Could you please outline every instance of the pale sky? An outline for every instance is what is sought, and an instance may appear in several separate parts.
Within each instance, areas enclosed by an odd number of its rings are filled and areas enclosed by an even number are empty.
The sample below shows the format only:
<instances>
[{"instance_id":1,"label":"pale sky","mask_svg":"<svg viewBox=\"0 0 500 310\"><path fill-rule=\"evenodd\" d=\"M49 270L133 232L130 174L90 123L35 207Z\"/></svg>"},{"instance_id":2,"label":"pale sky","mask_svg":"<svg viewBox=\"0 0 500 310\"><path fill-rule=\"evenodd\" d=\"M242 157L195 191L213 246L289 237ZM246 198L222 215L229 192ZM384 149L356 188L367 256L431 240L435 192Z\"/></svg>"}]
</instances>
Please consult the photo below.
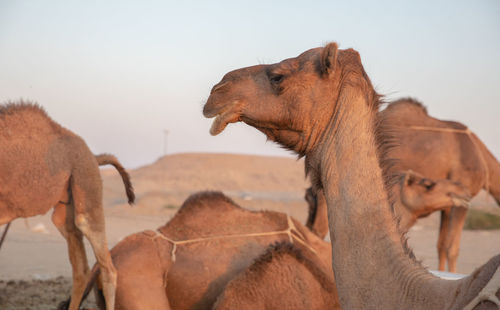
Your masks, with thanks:
<instances>
[{"instance_id":1,"label":"pale sky","mask_svg":"<svg viewBox=\"0 0 500 310\"><path fill-rule=\"evenodd\" d=\"M212 137L208 133L212 120L204 119L201 110L211 88L227 71L260 63L274 63L330 41L337 41L341 48L353 48L359 51L365 68L377 90L393 99L404 96L414 96L424 103L432 116L463 122L479 135L496 157L500 158L500 2L496 0L458 1L222 1L43 1L0 1L0 101L21 98L35 100L45 108L54 120L83 137L94 153L110 152L116 155L125 166L132 168L154 162L163 152L163 130L169 130L167 153L194 152L220 152L291 156L253 128L242 124L232 124L220 136Z\"/></svg>"}]
</instances>

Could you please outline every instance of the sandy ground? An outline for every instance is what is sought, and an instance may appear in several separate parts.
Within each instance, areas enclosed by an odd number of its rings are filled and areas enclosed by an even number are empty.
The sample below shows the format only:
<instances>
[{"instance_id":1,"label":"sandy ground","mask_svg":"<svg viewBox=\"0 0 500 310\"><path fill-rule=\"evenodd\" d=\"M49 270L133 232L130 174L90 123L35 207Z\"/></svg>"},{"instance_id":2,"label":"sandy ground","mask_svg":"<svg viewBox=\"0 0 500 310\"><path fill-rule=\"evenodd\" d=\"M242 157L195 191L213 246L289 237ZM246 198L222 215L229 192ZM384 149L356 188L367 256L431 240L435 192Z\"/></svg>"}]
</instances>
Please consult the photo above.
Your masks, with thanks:
<instances>
[{"instance_id":1,"label":"sandy ground","mask_svg":"<svg viewBox=\"0 0 500 310\"><path fill-rule=\"evenodd\" d=\"M261 158L253 156L207 156L194 155L190 158L180 156L162 159L152 165L131 172L139 202L133 207L124 204L122 185L115 172L108 170L103 171L108 241L111 247L129 234L146 229L154 229L162 225L170 219L185 198L192 192L209 188L220 188L242 206L251 209L266 209L286 212L305 223L307 214L306 205L302 198L304 189L308 186L303 177L302 162L291 159ZM29 228L23 219L15 220L0 253L0 309L54 309L59 302L69 295L71 284L71 271L65 242L51 222L50 213L43 216L33 217L28 220ZM458 261L458 272L467 274L496 254L500 254L500 230L494 231L464 231L462 235L461 251ZM437 269L437 256L436 245L440 215L435 214L418 222L409 233L409 243L416 255L423 265L433 269ZM208 167L204 173L193 174L190 168L197 170L204 165ZM88 244L86 244L90 265L95 261ZM476 205L492 204L490 200L482 198L477 201ZM223 174L213 167L227 165ZM241 165L241 163L253 159L253 165ZM497 213L499 208L487 207ZM93 306L92 300L86 306Z\"/></svg>"}]
</instances>

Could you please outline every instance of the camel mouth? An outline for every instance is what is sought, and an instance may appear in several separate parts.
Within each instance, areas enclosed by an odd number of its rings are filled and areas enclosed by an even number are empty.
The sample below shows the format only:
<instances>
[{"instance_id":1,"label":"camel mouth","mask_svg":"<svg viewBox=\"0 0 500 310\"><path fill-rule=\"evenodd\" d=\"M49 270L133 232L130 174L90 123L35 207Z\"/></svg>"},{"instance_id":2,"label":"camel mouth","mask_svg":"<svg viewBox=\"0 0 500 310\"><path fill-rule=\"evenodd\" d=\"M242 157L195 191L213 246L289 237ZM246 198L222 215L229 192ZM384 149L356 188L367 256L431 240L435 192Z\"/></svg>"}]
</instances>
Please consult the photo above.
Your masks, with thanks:
<instances>
[{"instance_id":1,"label":"camel mouth","mask_svg":"<svg viewBox=\"0 0 500 310\"><path fill-rule=\"evenodd\" d=\"M209 131L212 136L215 136L221 133L226 128L228 124L238 122L239 120L239 113L236 113L229 110L230 111L221 112L215 115L214 114L215 118Z\"/></svg>"},{"instance_id":2,"label":"camel mouth","mask_svg":"<svg viewBox=\"0 0 500 310\"><path fill-rule=\"evenodd\" d=\"M449 195L452 201L454 206L461 207L469 208L471 204L470 201L471 197L467 196L461 196L454 193L449 193Z\"/></svg>"},{"instance_id":3,"label":"camel mouth","mask_svg":"<svg viewBox=\"0 0 500 310\"><path fill-rule=\"evenodd\" d=\"M233 123L240 121L241 108L241 102L238 100L233 100L230 104L218 105L214 106L213 103L207 103L203 110L203 115L207 118L211 118L215 117L210 129L210 134L214 136L219 134L225 129L228 124Z\"/></svg>"}]
</instances>

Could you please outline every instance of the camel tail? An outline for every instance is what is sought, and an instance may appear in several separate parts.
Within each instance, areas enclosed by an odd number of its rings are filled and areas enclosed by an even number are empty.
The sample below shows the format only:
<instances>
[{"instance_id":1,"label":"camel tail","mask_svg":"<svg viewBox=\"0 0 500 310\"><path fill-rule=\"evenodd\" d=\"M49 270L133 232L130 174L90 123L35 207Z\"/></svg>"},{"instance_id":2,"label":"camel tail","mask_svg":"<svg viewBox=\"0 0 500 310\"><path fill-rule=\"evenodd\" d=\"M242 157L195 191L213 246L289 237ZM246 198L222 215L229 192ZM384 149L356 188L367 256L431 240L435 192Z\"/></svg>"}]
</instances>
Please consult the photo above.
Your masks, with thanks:
<instances>
[{"instance_id":1,"label":"camel tail","mask_svg":"<svg viewBox=\"0 0 500 310\"><path fill-rule=\"evenodd\" d=\"M116 157L110 154L98 154L100 155L95 155L95 157L99 165L99 166L106 165L113 165L119 173L123 181L128 199L128 203L132 205L135 200L135 195L133 187L129 175L121 164Z\"/></svg>"},{"instance_id":2,"label":"camel tail","mask_svg":"<svg viewBox=\"0 0 500 310\"><path fill-rule=\"evenodd\" d=\"M89 281L82 296L82 298L79 304L78 308L80 309L83 302L85 301L93 287L95 286L97 279L100 273L100 268L96 265L95 265L92 271L92 273ZM96 294L96 302L99 306L100 309L105 309L105 305L103 293L102 295L102 291L101 293ZM59 310L68 310L71 301L71 297L70 297L66 300L61 302L56 309Z\"/></svg>"}]
</instances>

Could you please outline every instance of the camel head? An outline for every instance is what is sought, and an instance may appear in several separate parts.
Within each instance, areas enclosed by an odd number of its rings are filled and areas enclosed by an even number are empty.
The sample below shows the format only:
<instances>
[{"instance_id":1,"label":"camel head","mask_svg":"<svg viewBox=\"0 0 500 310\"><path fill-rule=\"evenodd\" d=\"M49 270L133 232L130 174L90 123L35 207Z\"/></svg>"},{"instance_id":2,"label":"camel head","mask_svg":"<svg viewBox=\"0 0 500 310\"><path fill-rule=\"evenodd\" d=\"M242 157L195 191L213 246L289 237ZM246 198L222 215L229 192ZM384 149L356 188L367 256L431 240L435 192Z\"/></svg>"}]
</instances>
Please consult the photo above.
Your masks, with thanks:
<instances>
[{"instance_id":1,"label":"camel head","mask_svg":"<svg viewBox=\"0 0 500 310\"><path fill-rule=\"evenodd\" d=\"M455 206L468 207L470 203L471 196L467 188L460 183L451 181L446 179L434 180L424 177L412 171L408 171L402 176L401 193L401 200L406 207L415 210L431 209L436 210L440 208Z\"/></svg>"},{"instance_id":2,"label":"camel head","mask_svg":"<svg viewBox=\"0 0 500 310\"><path fill-rule=\"evenodd\" d=\"M340 87L340 81L345 79L345 71L352 72L362 70L359 54L353 50L338 50L336 43L330 43L324 47L311 49L294 58L287 59L275 64L253 66L235 70L226 74L219 83L214 86L203 110L204 116L209 118L216 117L209 132L214 136L223 131L228 124L241 121L263 132L268 138L301 155L308 153L319 141L334 112ZM356 66L354 70L352 63Z\"/></svg>"}]
</instances>

